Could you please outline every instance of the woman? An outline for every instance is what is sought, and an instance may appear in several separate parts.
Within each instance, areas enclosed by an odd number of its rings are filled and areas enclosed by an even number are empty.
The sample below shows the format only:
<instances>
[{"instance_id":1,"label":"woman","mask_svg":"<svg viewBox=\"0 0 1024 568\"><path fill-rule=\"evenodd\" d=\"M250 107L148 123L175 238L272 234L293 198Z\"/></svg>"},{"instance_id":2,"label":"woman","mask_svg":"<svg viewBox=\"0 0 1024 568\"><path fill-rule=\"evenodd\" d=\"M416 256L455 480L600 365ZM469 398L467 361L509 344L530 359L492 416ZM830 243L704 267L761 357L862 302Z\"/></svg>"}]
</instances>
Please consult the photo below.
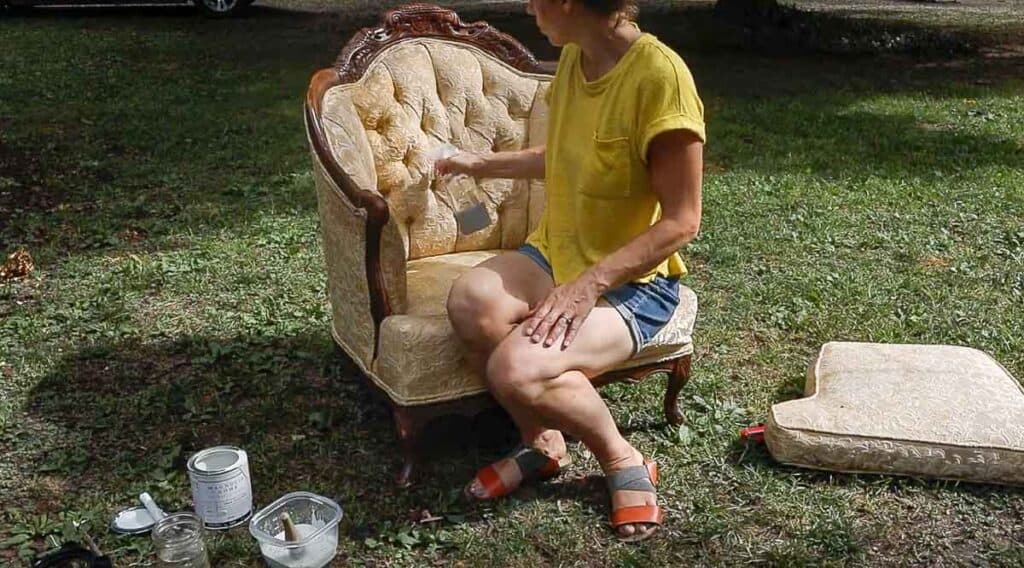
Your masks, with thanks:
<instances>
[{"instance_id":1,"label":"woman","mask_svg":"<svg viewBox=\"0 0 1024 568\"><path fill-rule=\"evenodd\" d=\"M480 264L453 283L447 310L456 331L468 348L470 360L485 374L490 391L515 420L524 444L505 458L480 470L466 493L481 500L505 495L523 484L552 476L568 463L563 431L582 441L599 461L608 481L612 504L611 523L620 539L635 542L653 535L664 517L656 501L657 468L625 440L589 379L631 358L667 323L679 301L679 279L686 271L677 251L697 235L701 217L702 154L704 138L703 107L688 69L676 53L633 23L634 3L624 0L529 0L528 11L551 44L564 47L548 97L550 107L547 146L487 155L460 154L436 164L439 174L462 173L477 177L543 178L546 182L546 207L542 219L523 247Z\"/></svg>"}]
</instances>

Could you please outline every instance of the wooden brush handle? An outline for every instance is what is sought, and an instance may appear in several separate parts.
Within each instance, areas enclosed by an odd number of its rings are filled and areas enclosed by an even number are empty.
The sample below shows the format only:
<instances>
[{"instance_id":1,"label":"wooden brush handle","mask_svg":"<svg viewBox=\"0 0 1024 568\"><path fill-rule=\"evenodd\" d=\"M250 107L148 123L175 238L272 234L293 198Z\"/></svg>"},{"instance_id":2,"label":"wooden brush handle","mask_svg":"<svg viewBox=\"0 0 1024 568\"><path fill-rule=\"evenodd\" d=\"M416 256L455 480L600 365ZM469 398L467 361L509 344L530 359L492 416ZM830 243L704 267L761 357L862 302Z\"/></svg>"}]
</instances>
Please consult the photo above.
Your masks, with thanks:
<instances>
[{"instance_id":1,"label":"wooden brush handle","mask_svg":"<svg viewBox=\"0 0 1024 568\"><path fill-rule=\"evenodd\" d=\"M281 514L279 518L283 526L285 539L288 542L297 542L300 538L296 527L287 512Z\"/></svg>"}]
</instances>

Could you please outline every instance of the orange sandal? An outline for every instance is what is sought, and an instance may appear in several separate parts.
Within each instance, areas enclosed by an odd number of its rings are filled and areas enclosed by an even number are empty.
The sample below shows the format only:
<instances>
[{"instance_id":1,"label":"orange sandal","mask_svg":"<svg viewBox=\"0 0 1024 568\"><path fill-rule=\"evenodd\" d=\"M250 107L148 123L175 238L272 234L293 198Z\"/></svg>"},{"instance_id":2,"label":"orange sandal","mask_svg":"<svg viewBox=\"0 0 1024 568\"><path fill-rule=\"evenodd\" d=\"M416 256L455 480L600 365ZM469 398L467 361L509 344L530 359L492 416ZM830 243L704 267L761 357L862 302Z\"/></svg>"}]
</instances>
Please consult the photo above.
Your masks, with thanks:
<instances>
[{"instance_id":1,"label":"orange sandal","mask_svg":"<svg viewBox=\"0 0 1024 568\"><path fill-rule=\"evenodd\" d=\"M664 511L656 505L624 506L611 512L610 523L618 539L623 542L638 542L653 536L664 520ZM644 465L627 467L607 475L606 479L610 492L622 490L656 493L655 487L658 480L658 470L656 462L645 459ZM654 525L654 529L642 532L627 537L618 535L617 528L629 524L639 524Z\"/></svg>"},{"instance_id":2,"label":"orange sandal","mask_svg":"<svg viewBox=\"0 0 1024 568\"><path fill-rule=\"evenodd\" d=\"M480 483L486 493L485 497L478 497L470 492L469 487L473 484L467 485L465 493L471 498L487 500L503 497L526 483L545 480L556 476L571 463L571 459L567 456L561 460L556 460L536 449L525 445L519 445L501 461L509 459L513 460L519 468L522 478L519 484L512 486L506 486L495 466L497 462L486 466L478 471L474 479Z\"/></svg>"}]
</instances>

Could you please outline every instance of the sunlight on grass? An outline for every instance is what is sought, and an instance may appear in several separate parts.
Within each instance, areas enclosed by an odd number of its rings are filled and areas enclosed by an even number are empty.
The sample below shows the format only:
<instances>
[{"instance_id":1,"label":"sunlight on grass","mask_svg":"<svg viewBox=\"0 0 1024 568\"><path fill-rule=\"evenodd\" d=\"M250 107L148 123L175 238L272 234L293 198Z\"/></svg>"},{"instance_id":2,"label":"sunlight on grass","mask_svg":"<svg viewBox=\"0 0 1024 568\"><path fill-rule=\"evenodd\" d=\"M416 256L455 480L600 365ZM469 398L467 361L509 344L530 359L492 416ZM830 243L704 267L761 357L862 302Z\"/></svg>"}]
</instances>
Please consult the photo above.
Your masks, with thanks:
<instances>
[{"instance_id":1,"label":"sunlight on grass","mask_svg":"<svg viewBox=\"0 0 1024 568\"><path fill-rule=\"evenodd\" d=\"M610 387L602 392L633 443L663 463L662 502L671 515L663 537L640 548L615 543L606 529L606 495L593 458L579 446L569 475L501 502L470 506L456 499L461 483L506 440L485 422L439 427L442 445L421 484L406 492L391 485L399 454L388 413L332 348L318 220L301 115L301 99L312 71L329 63L348 35L308 15L283 11L234 21L114 14L65 19L30 17L0 28L0 112L0 254L24 245L39 264L31 278L0 284L0 540L27 535L25 542L0 551L0 564L52 544L67 520L85 520L103 548L127 565L152 551L147 539L122 539L103 532L111 514L148 489L168 511L190 506L183 459L208 444L235 443L249 450L260 505L290 490L307 489L335 497L345 509L340 562L379 564L549 565L951 563L968 547L979 562L1014 564L1024 501L1018 491L941 482L804 472L775 465L762 448L746 448L736 441L737 428L761 421L772 403L800 395L806 366L822 341L841 340L964 344L988 350L1019 378L1024 373L1024 89L1017 61L972 60L970 66L907 59L759 56L736 52L686 53L709 109L709 143L703 235L686 250L699 303L694 381L684 393L687 425L680 429L665 426L659 410L662 382ZM209 536L218 566L255 566L258 549L243 529ZM433 525L414 524L409 515L426 510L444 519ZM652 29L672 44L672 28Z\"/></svg>"}]
</instances>

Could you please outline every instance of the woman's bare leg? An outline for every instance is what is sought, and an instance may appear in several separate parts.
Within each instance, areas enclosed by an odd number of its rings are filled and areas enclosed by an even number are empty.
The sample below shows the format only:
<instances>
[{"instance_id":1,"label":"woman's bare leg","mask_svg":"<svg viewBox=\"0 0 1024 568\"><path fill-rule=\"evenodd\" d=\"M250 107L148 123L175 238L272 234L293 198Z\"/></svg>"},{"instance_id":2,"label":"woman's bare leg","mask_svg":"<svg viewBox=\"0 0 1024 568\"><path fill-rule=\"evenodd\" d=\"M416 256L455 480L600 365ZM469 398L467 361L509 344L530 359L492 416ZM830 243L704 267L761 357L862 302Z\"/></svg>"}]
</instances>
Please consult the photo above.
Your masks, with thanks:
<instances>
[{"instance_id":1,"label":"woman's bare leg","mask_svg":"<svg viewBox=\"0 0 1024 568\"><path fill-rule=\"evenodd\" d=\"M544 427L567 432L581 440L594 455L606 473L643 463L643 457L621 435L607 407L589 379L628 359L632 353L632 340L627 326L615 309L602 302L591 313L569 348L562 350L559 342L548 348L517 331L509 334L495 350L488 361L487 376L491 390L510 412L530 413L537 416ZM614 509L626 506L656 504L655 495L646 492L618 491L612 495ZM620 534L627 536L652 528L642 525L628 525L620 528Z\"/></svg>"},{"instance_id":2,"label":"woman's bare leg","mask_svg":"<svg viewBox=\"0 0 1024 568\"><path fill-rule=\"evenodd\" d=\"M554 286L551 276L527 256L515 251L495 257L468 271L453 284L448 300L448 314L455 330L467 349L465 359L484 376L486 372L487 361L493 351L517 326L530 313L531 307L541 301ZM540 450L557 460L566 456L567 450L562 433L544 427L538 416L524 407L507 408L499 395L494 395L509 413L520 432L523 443ZM517 485L523 480L516 464L503 462L494 465L508 488ZM469 490L482 497L482 487L474 484Z\"/></svg>"},{"instance_id":3,"label":"woman's bare leg","mask_svg":"<svg viewBox=\"0 0 1024 568\"><path fill-rule=\"evenodd\" d=\"M642 463L642 457L620 434L609 411L588 378L616 365L631 356L632 340L625 323L614 309L604 304L595 308L572 345L567 350L535 344L516 329L518 325L554 286L550 276L531 259L519 253L508 253L494 258L467 272L454 283L448 299L448 313L455 329L469 351L468 358L486 376L491 391L517 424L524 442L557 459L567 454L561 429L575 435L592 451L606 473ZM612 495L614 508L655 503L654 495L642 492L619 491ZM514 464L500 462L495 465L506 486L519 483L522 477ZM627 536L649 528L641 526L620 527L620 533ZM479 495L483 489L476 484L469 489Z\"/></svg>"}]
</instances>

